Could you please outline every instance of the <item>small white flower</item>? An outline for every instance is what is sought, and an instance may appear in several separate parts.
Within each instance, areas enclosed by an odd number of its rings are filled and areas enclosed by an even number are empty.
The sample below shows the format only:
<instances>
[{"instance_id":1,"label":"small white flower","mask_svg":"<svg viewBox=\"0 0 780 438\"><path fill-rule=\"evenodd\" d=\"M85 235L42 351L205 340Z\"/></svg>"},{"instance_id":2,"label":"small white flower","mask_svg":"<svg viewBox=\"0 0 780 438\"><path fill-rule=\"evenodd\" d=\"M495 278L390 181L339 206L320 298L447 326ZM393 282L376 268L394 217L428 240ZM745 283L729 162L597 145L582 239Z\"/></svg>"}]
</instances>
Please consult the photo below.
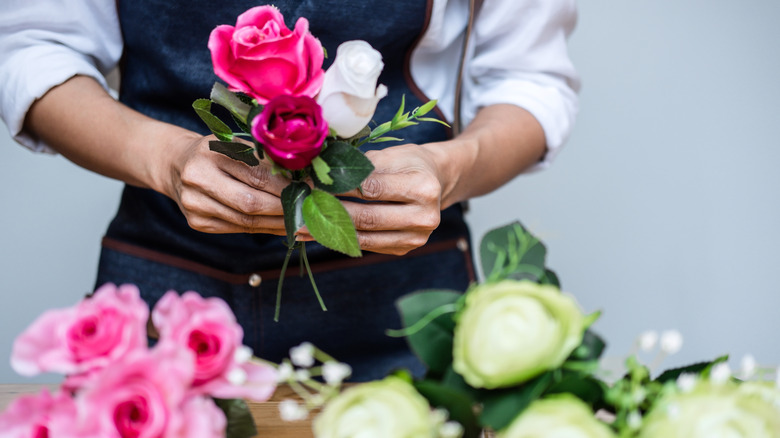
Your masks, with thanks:
<instances>
[{"instance_id":1,"label":"small white flower","mask_svg":"<svg viewBox=\"0 0 780 438\"><path fill-rule=\"evenodd\" d=\"M297 421L306 419L308 416L308 411L304 407L300 405L295 401L290 399L286 399L279 403L279 410L280 416L283 421Z\"/></svg>"},{"instance_id":2,"label":"small white flower","mask_svg":"<svg viewBox=\"0 0 780 438\"><path fill-rule=\"evenodd\" d=\"M617 418L615 414L603 409L598 409L600 410L596 411L594 415L596 419L606 423L610 423L614 422Z\"/></svg>"},{"instance_id":3,"label":"small white flower","mask_svg":"<svg viewBox=\"0 0 780 438\"><path fill-rule=\"evenodd\" d=\"M253 352L251 348L242 345L234 351L234 361L239 364L245 363L249 361L253 356Z\"/></svg>"},{"instance_id":4,"label":"small white flower","mask_svg":"<svg viewBox=\"0 0 780 438\"><path fill-rule=\"evenodd\" d=\"M757 367L757 363L753 355L747 354L741 359L740 370L740 374L743 379L748 379L754 375Z\"/></svg>"},{"instance_id":5,"label":"small white flower","mask_svg":"<svg viewBox=\"0 0 780 438\"><path fill-rule=\"evenodd\" d=\"M648 352L654 349L658 340L659 335L657 331L648 330L639 335L638 341L639 347L643 352Z\"/></svg>"},{"instance_id":6,"label":"small white flower","mask_svg":"<svg viewBox=\"0 0 780 438\"><path fill-rule=\"evenodd\" d=\"M660 344L661 350L665 353L670 355L677 353L681 349L683 342L683 338L680 332L676 330L667 330L662 333L660 337Z\"/></svg>"},{"instance_id":7,"label":"small white flower","mask_svg":"<svg viewBox=\"0 0 780 438\"><path fill-rule=\"evenodd\" d=\"M299 369L295 370L295 379L300 382L303 381L307 381L309 380L311 376L308 370L302 369Z\"/></svg>"},{"instance_id":8,"label":"small white flower","mask_svg":"<svg viewBox=\"0 0 780 438\"><path fill-rule=\"evenodd\" d=\"M448 412L444 409L440 408L435 408L430 413L431 423L440 425L443 424L448 420L449 416Z\"/></svg>"},{"instance_id":9,"label":"small white flower","mask_svg":"<svg viewBox=\"0 0 780 438\"><path fill-rule=\"evenodd\" d=\"M676 382L677 386L682 392L686 393L692 391L697 383L698 379L696 375L691 373L682 373L678 378Z\"/></svg>"},{"instance_id":10,"label":"small white flower","mask_svg":"<svg viewBox=\"0 0 780 438\"><path fill-rule=\"evenodd\" d=\"M647 395L647 391L642 387L640 387L632 391L632 399L634 403L639 404L644 401Z\"/></svg>"},{"instance_id":11,"label":"small white flower","mask_svg":"<svg viewBox=\"0 0 780 438\"><path fill-rule=\"evenodd\" d=\"M627 421L628 427L633 430L637 430L641 427L642 423L642 418L641 414L637 411L633 411L628 414Z\"/></svg>"},{"instance_id":12,"label":"small white flower","mask_svg":"<svg viewBox=\"0 0 780 438\"><path fill-rule=\"evenodd\" d=\"M293 367L289 363L285 362L280 364L277 370L277 377L279 382L284 382L288 380L292 377L293 373Z\"/></svg>"},{"instance_id":13,"label":"small white flower","mask_svg":"<svg viewBox=\"0 0 780 438\"><path fill-rule=\"evenodd\" d=\"M227 380L232 384L236 386L240 386L244 384L247 380L247 375L245 371L240 368L234 368L228 372L227 376Z\"/></svg>"},{"instance_id":14,"label":"small white flower","mask_svg":"<svg viewBox=\"0 0 780 438\"><path fill-rule=\"evenodd\" d=\"M440 426L439 431L439 438L458 438L462 437L464 430L460 423L453 421L448 421Z\"/></svg>"},{"instance_id":15,"label":"small white flower","mask_svg":"<svg viewBox=\"0 0 780 438\"><path fill-rule=\"evenodd\" d=\"M311 343L307 342L302 342L299 346L290 348L290 358L293 364L302 367L311 367L314 363L314 347Z\"/></svg>"},{"instance_id":16,"label":"small white flower","mask_svg":"<svg viewBox=\"0 0 780 438\"><path fill-rule=\"evenodd\" d=\"M323 364L322 369L322 374L325 381L332 386L340 383L349 376L350 376L352 371L350 365L338 362L330 361Z\"/></svg>"},{"instance_id":17,"label":"small white flower","mask_svg":"<svg viewBox=\"0 0 780 438\"><path fill-rule=\"evenodd\" d=\"M726 363L720 363L713 366L710 373L710 379L713 383L718 384L724 383L729 380L732 374L729 365Z\"/></svg>"},{"instance_id":18,"label":"small white flower","mask_svg":"<svg viewBox=\"0 0 780 438\"><path fill-rule=\"evenodd\" d=\"M666 411L668 417L672 420L676 420L680 415L680 406L676 403L672 403L667 406Z\"/></svg>"}]
</instances>

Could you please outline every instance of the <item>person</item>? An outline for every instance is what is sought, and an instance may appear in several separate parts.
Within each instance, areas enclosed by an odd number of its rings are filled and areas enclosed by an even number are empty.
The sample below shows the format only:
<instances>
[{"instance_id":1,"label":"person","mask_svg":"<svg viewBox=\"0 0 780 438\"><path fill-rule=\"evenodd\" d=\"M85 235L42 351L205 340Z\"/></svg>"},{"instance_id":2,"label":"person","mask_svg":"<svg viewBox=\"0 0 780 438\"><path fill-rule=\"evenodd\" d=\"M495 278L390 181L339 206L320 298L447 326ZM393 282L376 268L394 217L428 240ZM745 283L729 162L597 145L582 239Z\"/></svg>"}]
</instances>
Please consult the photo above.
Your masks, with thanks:
<instances>
[{"instance_id":1,"label":"person","mask_svg":"<svg viewBox=\"0 0 780 438\"><path fill-rule=\"evenodd\" d=\"M567 55L566 41L576 22L575 0L490 0L476 15L463 81L461 116L466 129L454 139L443 125L426 122L400 132L405 142L375 145L367 154L376 168L359 191L347 194L359 200L343 201L356 226L364 256L353 260L313 244L307 245L309 259L328 311L322 312L307 280L291 268L284 284L280 323L272 322L276 286L285 252L280 194L287 181L264 164L253 168L209 150L207 130L190 106L196 98L206 97L216 79L206 44L210 31L219 24L234 24L238 14L258 4L244 0L225 2L158 0L113 1L10 0L0 18L0 114L17 141L35 151L59 153L80 166L126 183L119 209L104 238L96 283L135 283L151 305L169 289L220 297L229 302L244 330L244 340L259 357L278 362L297 344L306 340L353 367L354 380L378 379L393 368L406 367L419 374L423 368L402 340L386 337L384 330L402 326L392 303L399 297L419 289L441 288L464 291L474 277L462 201L491 192L521 173L547 167L570 132L577 109L578 77ZM440 118L453 121L458 64L468 17L467 0L327 1L275 0L290 25L298 17L308 18L311 32L331 54L341 41L364 39L382 53L385 68L379 81L390 89L373 118L379 122L391 119L404 95L409 109L435 97ZM118 67L121 78L117 100L111 95L104 76Z\"/></svg>"}]
</instances>

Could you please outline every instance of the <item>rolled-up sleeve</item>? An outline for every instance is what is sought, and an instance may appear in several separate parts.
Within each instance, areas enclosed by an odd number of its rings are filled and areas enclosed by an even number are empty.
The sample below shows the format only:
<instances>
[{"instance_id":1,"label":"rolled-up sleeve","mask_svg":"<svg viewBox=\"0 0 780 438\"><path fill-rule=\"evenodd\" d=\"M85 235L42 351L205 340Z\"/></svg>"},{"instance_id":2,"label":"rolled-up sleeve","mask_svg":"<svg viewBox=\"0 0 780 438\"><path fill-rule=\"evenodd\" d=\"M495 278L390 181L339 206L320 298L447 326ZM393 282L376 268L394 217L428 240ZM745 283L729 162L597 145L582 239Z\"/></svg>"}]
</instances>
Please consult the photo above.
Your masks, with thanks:
<instances>
[{"instance_id":1,"label":"rolled-up sleeve","mask_svg":"<svg viewBox=\"0 0 780 438\"><path fill-rule=\"evenodd\" d=\"M91 76L108 89L105 77L117 64L122 52L122 42L114 0L89 0L76 2L64 0L6 0L0 19L0 81L0 115L16 141L35 151L42 152L53 152L48 146L23 131L25 116L32 104L49 90L76 75ZM72 108L62 110L78 110L78 102L74 102Z\"/></svg>"},{"instance_id":2,"label":"rolled-up sleeve","mask_svg":"<svg viewBox=\"0 0 780 438\"><path fill-rule=\"evenodd\" d=\"M547 145L547 155L531 171L547 167L571 133L578 108L579 78L568 56L567 40L576 23L576 5L574 0L485 0L475 22L464 74L461 118L465 127L482 107L503 103L514 104L527 110L537 119L544 131ZM429 29L413 57L412 75L429 97L439 98L446 118L452 117L453 100L446 96L454 91L457 66L467 17L465 1L447 0L436 0L439 10L435 6Z\"/></svg>"}]
</instances>

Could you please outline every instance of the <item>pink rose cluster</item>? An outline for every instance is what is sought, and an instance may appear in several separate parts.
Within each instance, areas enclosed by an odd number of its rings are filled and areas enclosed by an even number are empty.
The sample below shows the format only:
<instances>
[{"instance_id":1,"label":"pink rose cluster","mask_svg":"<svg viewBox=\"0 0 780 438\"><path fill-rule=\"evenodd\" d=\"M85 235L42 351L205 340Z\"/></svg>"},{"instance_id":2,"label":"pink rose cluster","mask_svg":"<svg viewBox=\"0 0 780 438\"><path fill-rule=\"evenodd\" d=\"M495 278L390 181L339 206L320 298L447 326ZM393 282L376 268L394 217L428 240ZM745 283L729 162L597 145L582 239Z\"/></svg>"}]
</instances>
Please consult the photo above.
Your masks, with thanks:
<instances>
[{"instance_id":1,"label":"pink rose cluster","mask_svg":"<svg viewBox=\"0 0 780 438\"><path fill-rule=\"evenodd\" d=\"M203 298L195 292L177 293L170 290L157 304L150 315L160 338L153 348L148 347L146 333L149 310L135 286L106 284L87 299L70 308L47 311L15 340L10 364L22 375L33 375L45 372L65 373L67 377L61 388L54 395L45 390L38 394L19 397L0 416L0 437L92 437L206 438L225 437L226 416L215 404L213 398L240 398L262 401L269 399L276 387L277 375L274 367L252 361L252 352L242 344L243 332L225 301L214 298Z\"/></svg>"},{"instance_id":2,"label":"pink rose cluster","mask_svg":"<svg viewBox=\"0 0 780 438\"><path fill-rule=\"evenodd\" d=\"M251 8L239 16L235 26L221 25L212 30L208 43L216 75L226 82L231 91L244 93L264 107L261 116L254 118L250 127L252 136L263 145L264 152L277 164L289 170L299 170L309 165L322 149L324 140L331 131L343 138L351 138L370 122L379 99L386 95L386 87L376 85L383 66L380 54L362 40L358 50L344 51L340 47L333 66L326 72L322 68L325 56L322 45L309 31L309 22L303 17L298 19L293 30L286 27L282 13L275 7L266 5Z\"/></svg>"}]
</instances>

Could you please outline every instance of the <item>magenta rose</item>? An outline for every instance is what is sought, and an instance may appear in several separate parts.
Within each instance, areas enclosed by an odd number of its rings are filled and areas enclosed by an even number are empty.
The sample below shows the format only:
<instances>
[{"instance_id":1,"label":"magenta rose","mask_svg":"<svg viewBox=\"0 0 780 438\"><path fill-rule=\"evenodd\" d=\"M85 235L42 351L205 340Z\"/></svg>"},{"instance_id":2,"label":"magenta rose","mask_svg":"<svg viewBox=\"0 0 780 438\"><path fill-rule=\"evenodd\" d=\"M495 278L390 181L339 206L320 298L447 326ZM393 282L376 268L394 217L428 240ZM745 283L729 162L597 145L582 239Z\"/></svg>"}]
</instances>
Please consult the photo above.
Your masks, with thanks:
<instances>
[{"instance_id":1,"label":"magenta rose","mask_svg":"<svg viewBox=\"0 0 780 438\"><path fill-rule=\"evenodd\" d=\"M180 296L171 290L159 300L152 312L152 320L160 335L161 342L168 342L192 351L195 359L193 389L194 393L205 394L220 398L247 398L258 401L265 401L272 395L276 387L277 378L275 369L268 365L250 362L251 351L243 345L243 332L230 308L223 300L216 298L204 298L194 292L187 292Z\"/></svg>"},{"instance_id":2,"label":"magenta rose","mask_svg":"<svg viewBox=\"0 0 780 438\"><path fill-rule=\"evenodd\" d=\"M283 16L278 9L272 6L260 6L249 9L238 17L235 27L227 25L218 26L211 33L208 43L212 58L215 74L225 81L231 91L241 91L257 99L260 104L264 104L274 97L285 94L294 95L316 96L323 82L324 72L322 68L324 57L324 51L319 41L309 33L308 22L305 18L299 18L293 31L286 27Z\"/></svg>"},{"instance_id":3,"label":"magenta rose","mask_svg":"<svg viewBox=\"0 0 780 438\"><path fill-rule=\"evenodd\" d=\"M65 374L79 374L88 373L106 366L132 351L147 348L146 328L149 312L148 306L140 297L138 289L132 285L123 285L117 288L114 284L106 284L97 290L92 297L84 300L72 307L47 311L32 323L14 342L10 365L19 373L28 376L46 372L55 372Z\"/></svg>"},{"instance_id":4,"label":"magenta rose","mask_svg":"<svg viewBox=\"0 0 780 438\"><path fill-rule=\"evenodd\" d=\"M77 415L50 422L50 428L60 437L160 437L181 437L180 432L187 429L187 421L193 416L189 410L187 393L191 384L194 370L191 352L174 345L160 342L153 350L137 350L128 354L120 361L99 371L89 387L77 394L75 399Z\"/></svg>"},{"instance_id":5,"label":"magenta rose","mask_svg":"<svg viewBox=\"0 0 780 438\"><path fill-rule=\"evenodd\" d=\"M300 170L307 166L320 152L324 141L328 134L328 126L322 115L322 110L315 100L306 96L296 97L283 95L279 96L268 102L261 113L252 120L251 133L263 145L263 149L273 161L288 170Z\"/></svg>"},{"instance_id":6,"label":"magenta rose","mask_svg":"<svg viewBox=\"0 0 780 438\"><path fill-rule=\"evenodd\" d=\"M17 438L38 438L58 435L50 432L50 424L64 418L73 418L77 411L73 400L68 394L60 393L53 396L45 388L41 393L34 395L24 395L14 400L0 416L0 436Z\"/></svg>"}]
</instances>

